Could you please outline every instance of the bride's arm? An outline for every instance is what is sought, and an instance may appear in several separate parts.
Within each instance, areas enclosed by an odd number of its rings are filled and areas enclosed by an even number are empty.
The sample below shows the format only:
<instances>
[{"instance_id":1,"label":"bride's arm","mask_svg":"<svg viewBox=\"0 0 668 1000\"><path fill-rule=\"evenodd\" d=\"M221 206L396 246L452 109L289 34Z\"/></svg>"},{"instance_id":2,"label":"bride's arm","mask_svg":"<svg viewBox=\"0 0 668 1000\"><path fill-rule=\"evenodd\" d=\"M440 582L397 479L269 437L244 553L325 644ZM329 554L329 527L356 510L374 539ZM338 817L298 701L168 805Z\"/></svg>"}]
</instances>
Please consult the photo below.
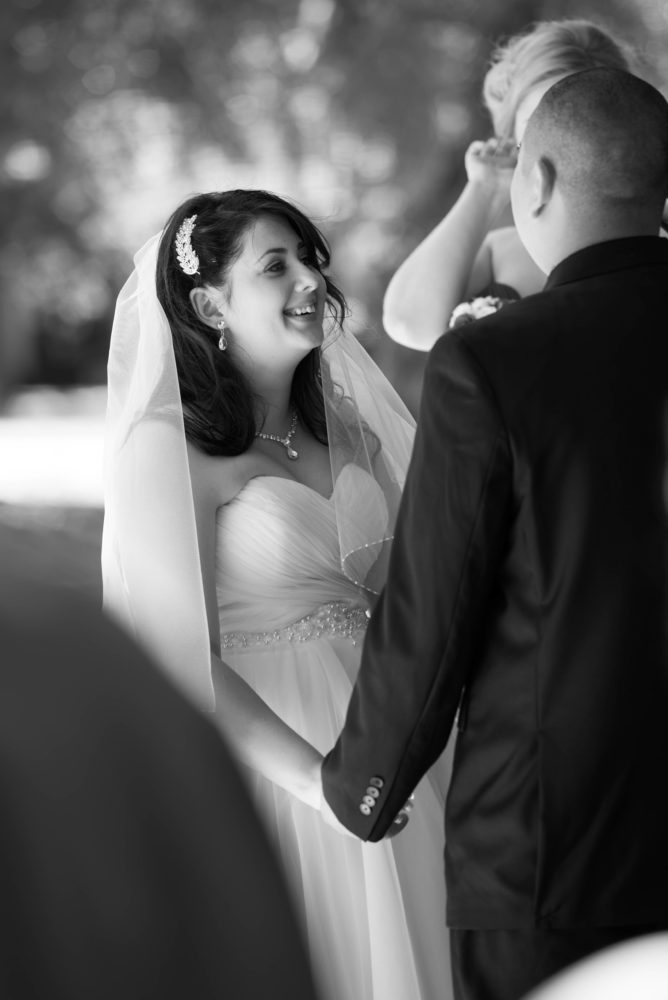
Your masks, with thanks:
<instances>
[{"instance_id":1,"label":"bride's arm","mask_svg":"<svg viewBox=\"0 0 668 1000\"><path fill-rule=\"evenodd\" d=\"M484 288L494 278L490 251L485 239L488 232L498 221L508 202L510 181L516 157L509 144L497 147L496 140L474 142L468 148L465 159L468 181L460 197L447 215L418 246L402 264L390 280L383 303L383 322L388 335L398 343L419 350L429 350L446 329L453 309L468 296Z\"/></svg>"},{"instance_id":2,"label":"bride's arm","mask_svg":"<svg viewBox=\"0 0 668 1000\"><path fill-rule=\"evenodd\" d=\"M223 733L239 760L262 774L290 792L302 801L317 809L321 806L321 791L320 770L322 755L283 721L221 657L219 621L215 587L216 511L221 504L220 475L210 476L204 471L208 462L193 460L191 451L191 470L200 557L212 655L212 672L216 701L215 717ZM240 483L235 487L231 476L232 485L228 484L229 500L238 490Z\"/></svg>"},{"instance_id":3,"label":"bride's arm","mask_svg":"<svg viewBox=\"0 0 668 1000\"><path fill-rule=\"evenodd\" d=\"M212 651L212 665L216 704L216 720L238 759L288 791L302 801L316 809L320 809L322 794L320 776L322 755L279 718L234 670Z\"/></svg>"}]
</instances>

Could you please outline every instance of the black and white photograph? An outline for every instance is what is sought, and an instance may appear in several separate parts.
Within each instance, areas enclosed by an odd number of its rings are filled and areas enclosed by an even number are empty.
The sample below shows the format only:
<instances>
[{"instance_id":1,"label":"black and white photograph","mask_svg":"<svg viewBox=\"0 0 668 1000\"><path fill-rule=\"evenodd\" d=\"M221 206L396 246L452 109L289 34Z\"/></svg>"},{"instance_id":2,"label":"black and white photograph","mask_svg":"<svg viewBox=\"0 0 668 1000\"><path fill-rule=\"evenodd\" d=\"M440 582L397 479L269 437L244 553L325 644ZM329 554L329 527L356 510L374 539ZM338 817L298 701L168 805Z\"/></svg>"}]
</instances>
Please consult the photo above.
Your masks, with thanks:
<instances>
[{"instance_id":1,"label":"black and white photograph","mask_svg":"<svg viewBox=\"0 0 668 1000\"><path fill-rule=\"evenodd\" d=\"M0 142L0 699L0 1000L668 1000L668 4L653 0L6 0L0 12L2 103Z\"/></svg>"}]
</instances>

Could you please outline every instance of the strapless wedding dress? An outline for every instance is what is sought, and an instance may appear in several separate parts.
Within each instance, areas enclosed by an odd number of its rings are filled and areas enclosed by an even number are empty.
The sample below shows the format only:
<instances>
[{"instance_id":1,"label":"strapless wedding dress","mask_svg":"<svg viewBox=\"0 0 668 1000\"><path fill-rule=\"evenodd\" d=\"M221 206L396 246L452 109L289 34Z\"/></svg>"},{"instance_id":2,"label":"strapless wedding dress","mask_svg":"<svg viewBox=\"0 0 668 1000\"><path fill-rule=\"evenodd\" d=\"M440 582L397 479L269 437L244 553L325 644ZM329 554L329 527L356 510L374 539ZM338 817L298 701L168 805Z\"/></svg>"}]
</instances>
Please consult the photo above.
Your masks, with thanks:
<instances>
[{"instance_id":1,"label":"strapless wedding dress","mask_svg":"<svg viewBox=\"0 0 668 1000\"><path fill-rule=\"evenodd\" d=\"M342 572L333 500L296 481L271 475L251 479L234 501L219 510L217 530L217 591L223 657L282 719L324 754L331 749L342 727L358 665L367 617L359 591ZM393 840L369 845L336 832L325 824L318 813L258 774L249 774L252 791L283 865L309 945L315 972L324 1000L443 1000L451 995L443 870L443 790L435 772L420 783L409 826ZM360 533L374 528L363 521L376 506L364 503L364 496L379 488L367 474L352 466L344 468L334 490L354 476L354 488L359 491Z\"/></svg>"}]
</instances>

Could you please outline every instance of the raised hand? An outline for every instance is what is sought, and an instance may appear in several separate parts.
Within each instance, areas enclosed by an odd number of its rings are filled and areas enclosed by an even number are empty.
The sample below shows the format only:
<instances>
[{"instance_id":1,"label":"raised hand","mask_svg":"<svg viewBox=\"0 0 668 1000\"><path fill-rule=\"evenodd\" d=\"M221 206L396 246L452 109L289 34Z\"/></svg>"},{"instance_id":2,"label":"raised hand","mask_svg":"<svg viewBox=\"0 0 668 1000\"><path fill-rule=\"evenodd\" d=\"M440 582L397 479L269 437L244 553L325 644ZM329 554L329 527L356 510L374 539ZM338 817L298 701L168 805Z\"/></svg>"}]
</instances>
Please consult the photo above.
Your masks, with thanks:
<instances>
[{"instance_id":1,"label":"raised hand","mask_svg":"<svg viewBox=\"0 0 668 1000\"><path fill-rule=\"evenodd\" d=\"M517 160L517 147L513 140L502 140L494 137L487 140L476 140L469 145L465 155L465 167L469 183L486 192L499 203L499 207L505 207L510 197L510 185Z\"/></svg>"}]
</instances>

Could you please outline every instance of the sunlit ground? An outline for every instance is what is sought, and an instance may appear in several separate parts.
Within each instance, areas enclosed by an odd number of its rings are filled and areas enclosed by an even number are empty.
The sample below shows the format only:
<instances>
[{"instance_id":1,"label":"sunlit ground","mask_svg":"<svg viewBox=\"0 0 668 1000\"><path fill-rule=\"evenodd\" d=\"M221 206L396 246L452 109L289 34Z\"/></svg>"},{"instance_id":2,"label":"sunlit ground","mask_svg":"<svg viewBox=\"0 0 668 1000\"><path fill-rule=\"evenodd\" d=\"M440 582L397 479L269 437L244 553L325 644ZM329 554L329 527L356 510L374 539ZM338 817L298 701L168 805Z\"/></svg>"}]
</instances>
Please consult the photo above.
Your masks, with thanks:
<instances>
[{"instance_id":1,"label":"sunlit ground","mask_svg":"<svg viewBox=\"0 0 668 1000\"><path fill-rule=\"evenodd\" d=\"M11 400L0 420L0 502L19 504L67 505L96 507L102 505L102 471L105 392L103 386L62 392L48 388L39 388L19 394Z\"/></svg>"},{"instance_id":2,"label":"sunlit ground","mask_svg":"<svg viewBox=\"0 0 668 1000\"><path fill-rule=\"evenodd\" d=\"M8 404L0 417L0 526L3 530L4 555L36 576L87 594L97 601L101 590L99 560L102 523L102 486L104 386L62 392L49 388L39 388L18 394Z\"/></svg>"}]
</instances>

